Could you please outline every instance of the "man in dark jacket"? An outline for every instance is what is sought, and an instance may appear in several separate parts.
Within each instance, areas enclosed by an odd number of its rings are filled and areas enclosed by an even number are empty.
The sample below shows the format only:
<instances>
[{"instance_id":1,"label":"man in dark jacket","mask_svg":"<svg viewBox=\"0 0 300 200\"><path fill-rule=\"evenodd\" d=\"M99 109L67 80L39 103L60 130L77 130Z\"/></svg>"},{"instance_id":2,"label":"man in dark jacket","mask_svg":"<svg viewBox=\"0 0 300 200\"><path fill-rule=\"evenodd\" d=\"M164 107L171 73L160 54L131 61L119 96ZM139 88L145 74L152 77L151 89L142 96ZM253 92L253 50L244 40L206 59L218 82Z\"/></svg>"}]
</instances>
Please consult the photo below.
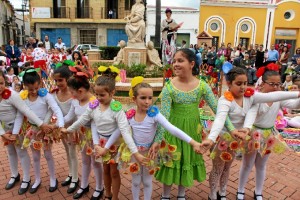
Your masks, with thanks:
<instances>
[{"instance_id":1,"label":"man in dark jacket","mask_svg":"<svg viewBox=\"0 0 300 200\"><path fill-rule=\"evenodd\" d=\"M14 72L14 74L17 75L19 74L19 68L18 66L19 58L21 55L19 48L14 44L14 40L10 39L12 40L9 40L9 44L7 45L5 49L5 53L6 53L8 58L10 59L10 64L12 68L13 66Z\"/></svg>"}]
</instances>

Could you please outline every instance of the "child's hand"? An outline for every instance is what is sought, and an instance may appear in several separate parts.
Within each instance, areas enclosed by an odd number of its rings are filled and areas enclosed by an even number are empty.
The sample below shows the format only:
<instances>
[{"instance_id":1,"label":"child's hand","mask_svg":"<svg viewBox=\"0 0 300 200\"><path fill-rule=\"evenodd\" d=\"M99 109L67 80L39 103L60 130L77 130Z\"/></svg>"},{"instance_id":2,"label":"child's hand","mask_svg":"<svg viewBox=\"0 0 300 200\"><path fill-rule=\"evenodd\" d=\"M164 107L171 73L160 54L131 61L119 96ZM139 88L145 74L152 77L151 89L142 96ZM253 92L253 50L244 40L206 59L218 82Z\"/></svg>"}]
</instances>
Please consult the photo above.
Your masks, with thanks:
<instances>
[{"instance_id":1,"label":"child's hand","mask_svg":"<svg viewBox=\"0 0 300 200\"><path fill-rule=\"evenodd\" d=\"M137 152L138 153L134 153L133 155L137 161L138 162L142 165L145 166L149 163L150 159L151 158L147 158L145 157L141 154Z\"/></svg>"},{"instance_id":2,"label":"child's hand","mask_svg":"<svg viewBox=\"0 0 300 200\"><path fill-rule=\"evenodd\" d=\"M11 135L9 140L12 141L16 141L17 137L17 135Z\"/></svg>"},{"instance_id":3,"label":"child's hand","mask_svg":"<svg viewBox=\"0 0 300 200\"><path fill-rule=\"evenodd\" d=\"M63 134L66 134L71 133L65 128L60 128L60 132Z\"/></svg>"},{"instance_id":4,"label":"child's hand","mask_svg":"<svg viewBox=\"0 0 300 200\"><path fill-rule=\"evenodd\" d=\"M249 133L251 131L247 128L243 128L238 130L236 129L234 130L229 133L234 137L234 138L244 140Z\"/></svg>"},{"instance_id":5,"label":"child's hand","mask_svg":"<svg viewBox=\"0 0 300 200\"><path fill-rule=\"evenodd\" d=\"M95 156L97 157L101 157L105 155L108 151L109 150L105 148L101 148L99 145L95 145Z\"/></svg>"},{"instance_id":6,"label":"child's hand","mask_svg":"<svg viewBox=\"0 0 300 200\"><path fill-rule=\"evenodd\" d=\"M41 131L47 134L48 133L52 131L52 126L44 123L40 126Z\"/></svg>"},{"instance_id":7,"label":"child's hand","mask_svg":"<svg viewBox=\"0 0 300 200\"><path fill-rule=\"evenodd\" d=\"M155 142L154 142L150 148L148 154L150 159L153 160L156 158L160 145L159 143Z\"/></svg>"},{"instance_id":8,"label":"child's hand","mask_svg":"<svg viewBox=\"0 0 300 200\"><path fill-rule=\"evenodd\" d=\"M204 139L206 140L202 141L201 145L200 154L204 154L206 152L213 146L214 142L210 139Z\"/></svg>"}]
</instances>

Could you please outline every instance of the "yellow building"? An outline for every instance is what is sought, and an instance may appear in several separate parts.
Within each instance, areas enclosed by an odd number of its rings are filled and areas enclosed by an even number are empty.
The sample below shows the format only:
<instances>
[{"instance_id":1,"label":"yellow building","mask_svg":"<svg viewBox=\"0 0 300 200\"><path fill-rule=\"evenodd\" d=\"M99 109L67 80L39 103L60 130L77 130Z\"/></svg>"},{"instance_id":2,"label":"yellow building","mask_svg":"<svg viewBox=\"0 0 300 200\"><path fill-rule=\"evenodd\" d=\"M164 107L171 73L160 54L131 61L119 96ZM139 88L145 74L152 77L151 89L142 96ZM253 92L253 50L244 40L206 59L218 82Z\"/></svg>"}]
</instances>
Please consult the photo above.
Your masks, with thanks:
<instances>
[{"instance_id":1,"label":"yellow building","mask_svg":"<svg viewBox=\"0 0 300 200\"><path fill-rule=\"evenodd\" d=\"M36 38L43 40L45 35L48 35L51 42L56 42L58 36L62 38L67 47L70 47L76 44L90 44L114 46L118 45L118 41L123 39L128 40L124 30L126 22L123 18L130 13L130 7L134 4L135 0L29 0L30 15L31 29L36 31Z\"/></svg>"},{"instance_id":2,"label":"yellow building","mask_svg":"<svg viewBox=\"0 0 300 200\"><path fill-rule=\"evenodd\" d=\"M199 32L205 31L213 37L213 42L216 46L220 46L221 43L230 43L234 46L241 44L247 47L251 44L263 44L267 49L272 44L279 43L280 39L292 45L291 51L294 52L295 48L300 46L300 0L201 0L200 11Z\"/></svg>"}]
</instances>

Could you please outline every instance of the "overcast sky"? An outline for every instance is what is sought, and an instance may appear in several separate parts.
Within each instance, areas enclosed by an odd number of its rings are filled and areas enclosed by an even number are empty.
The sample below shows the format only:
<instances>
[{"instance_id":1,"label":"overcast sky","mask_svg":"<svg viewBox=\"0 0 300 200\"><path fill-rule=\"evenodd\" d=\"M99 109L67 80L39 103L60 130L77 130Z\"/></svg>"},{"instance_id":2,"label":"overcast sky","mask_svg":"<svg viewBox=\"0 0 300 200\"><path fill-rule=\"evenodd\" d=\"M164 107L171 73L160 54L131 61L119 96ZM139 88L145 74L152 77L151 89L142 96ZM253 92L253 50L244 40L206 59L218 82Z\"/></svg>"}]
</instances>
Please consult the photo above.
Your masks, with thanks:
<instances>
[{"instance_id":1,"label":"overcast sky","mask_svg":"<svg viewBox=\"0 0 300 200\"><path fill-rule=\"evenodd\" d=\"M200 9L199 8L200 0L161 0L162 6L167 6L171 8L173 7L171 6L191 7ZM21 8L22 2L22 0L10 0L10 1L15 8ZM150 5L155 5L156 0L147 0L147 3Z\"/></svg>"}]
</instances>

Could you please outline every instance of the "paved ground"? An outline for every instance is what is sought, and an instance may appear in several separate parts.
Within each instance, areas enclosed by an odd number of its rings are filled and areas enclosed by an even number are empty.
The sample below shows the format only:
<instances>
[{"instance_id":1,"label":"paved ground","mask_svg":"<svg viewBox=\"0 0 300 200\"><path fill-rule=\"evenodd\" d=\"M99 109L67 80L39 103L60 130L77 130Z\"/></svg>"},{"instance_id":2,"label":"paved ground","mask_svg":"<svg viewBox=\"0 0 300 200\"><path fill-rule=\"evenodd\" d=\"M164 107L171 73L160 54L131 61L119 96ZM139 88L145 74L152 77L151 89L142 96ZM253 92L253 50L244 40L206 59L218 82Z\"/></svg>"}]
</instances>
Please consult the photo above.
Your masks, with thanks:
<instances>
[{"instance_id":1,"label":"paved ground","mask_svg":"<svg viewBox=\"0 0 300 200\"><path fill-rule=\"evenodd\" d=\"M282 155L271 155L267 168L267 178L265 183L264 194L265 199L274 199L278 200L287 199L300 199L300 158L298 154L287 152ZM72 195L68 195L66 192L67 188L59 186L58 190L53 193L48 192L49 183L46 160L42 157L41 165L42 163L42 184L37 193L33 195L29 193L21 196L17 194L19 185L8 191L4 189L6 183L10 176L9 167L5 148L1 145L0 153L1 157L0 162L0 198L1 200L14 198L14 200L23 199L34 200L39 199L48 200L52 199L56 200L65 199L72 199ZM56 168L57 178L59 182L62 182L66 176L68 170L66 158L62 144L59 144L54 147L53 152ZM209 190L208 181L201 183L195 183L194 187L187 190L187 199L198 200L207 199ZM230 180L228 184L228 200L234 200L238 181L238 174L241 161L235 161L232 167ZM119 198L122 200L132 199L131 194L131 180L130 175L122 174L122 184ZM254 172L252 172L246 188L246 199L252 199L255 182L254 177ZM153 199L158 199L162 191L161 184L154 180L153 187ZM90 178L90 192L81 199L90 199L95 185L93 173ZM211 162L206 155L205 158L208 173L211 169ZM172 199L176 199L177 192L175 186L172 189ZM32 179L33 181L33 169L31 169Z\"/></svg>"}]
</instances>

